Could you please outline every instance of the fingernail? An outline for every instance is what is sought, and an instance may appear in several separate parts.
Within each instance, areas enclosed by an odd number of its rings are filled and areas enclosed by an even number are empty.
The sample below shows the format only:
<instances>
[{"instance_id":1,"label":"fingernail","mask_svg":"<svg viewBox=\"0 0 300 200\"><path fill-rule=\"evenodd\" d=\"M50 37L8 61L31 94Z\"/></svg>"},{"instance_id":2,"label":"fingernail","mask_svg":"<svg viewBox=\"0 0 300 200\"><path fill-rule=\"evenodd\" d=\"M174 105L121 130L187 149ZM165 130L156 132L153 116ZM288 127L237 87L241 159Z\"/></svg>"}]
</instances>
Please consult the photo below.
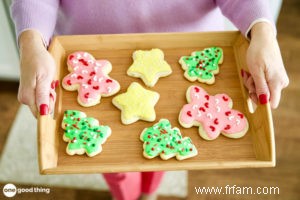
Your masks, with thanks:
<instances>
[{"instance_id":1,"label":"fingernail","mask_svg":"<svg viewBox=\"0 0 300 200\"><path fill-rule=\"evenodd\" d=\"M244 77L244 71L245 70L241 69L241 76Z\"/></svg>"},{"instance_id":2,"label":"fingernail","mask_svg":"<svg viewBox=\"0 0 300 200\"><path fill-rule=\"evenodd\" d=\"M267 104L268 103L268 99L266 94L263 94L259 95L259 102L262 104Z\"/></svg>"},{"instance_id":3,"label":"fingernail","mask_svg":"<svg viewBox=\"0 0 300 200\"><path fill-rule=\"evenodd\" d=\"M48 115L48 110L49 112L48 105L46 104L41 104L40 107L40 115Z\"/></svg>"},{"instance_id":4,"label":"fingernail","mask_svg":"<svg viewBox=\"0 0 300 200\"><path fill-rule=\"evenodd\" d=\"M52 81L51 86L52 89L54 89L58 87L59 83L59 81L57 79L56 81Z\"/></svg>"},{"instance_id":5,"label":"fingernail","mask_svg":"<svg viewBox=\"0 0 300 200\"><path fill-rule=\"evenodd\" d=\"M59 85L59 81L57 79L55 82L55 87L56 89Z\"/></svg>"},{"instance_id":6,"label":"fingernail","mask_svg":"<svg viewBox=\"0 0 300 200\"><path fill-rule=\"evenodd\" d=\"M50 97L53 101L54 99L54 97L52 93L50 93Z\"/></svg>"}]
</instances>

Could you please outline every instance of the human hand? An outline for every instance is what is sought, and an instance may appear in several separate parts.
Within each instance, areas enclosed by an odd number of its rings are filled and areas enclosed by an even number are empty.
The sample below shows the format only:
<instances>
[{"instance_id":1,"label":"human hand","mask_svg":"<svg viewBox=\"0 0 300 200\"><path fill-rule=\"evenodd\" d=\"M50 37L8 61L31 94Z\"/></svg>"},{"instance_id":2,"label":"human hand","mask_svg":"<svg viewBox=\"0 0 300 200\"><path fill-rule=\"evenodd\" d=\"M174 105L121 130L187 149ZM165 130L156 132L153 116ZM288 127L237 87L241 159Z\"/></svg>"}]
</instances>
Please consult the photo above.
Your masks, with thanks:
<instances>
[{"instance_id":1,"label":"human hand","mask_svg":"<svg viewBox=\"0 0 300 200\"><path fill-rule=\"evenodd\" d=\"M281 94L282 89L288 86L289 80L286 72L284 67L280 51L276 37L271 25L265 22L261 22L254 25L251 30L251 40L250 45L247 52L247 63L249 70L250 74L242 69L241 73L243 77L244 84L249 90L250 97L253 101L257 103L258 101L262 104L269 102L272 108L277 108L279 104L280 100Z\"/></svg>"},{"instance_id":2,"label":"human hand","mask_svg":"<svg viewBox=\"0 0 300 200\"><path fill-rule=\"evenodd\" d=\"M18 94L18 100L22 103L29 106L30 110L36 118L39 112L42 115L46 115L53 111L54 104L56 97L54 89L58 84L58 82L52 82L55 72L55 65L54 61L52 57L48 52L43 43L42 36L36 31L32 30L28 30L23 32L20 36L19 40L20 52L20 63L21 67L20 82Z\"/></svg>"}]
</instances>

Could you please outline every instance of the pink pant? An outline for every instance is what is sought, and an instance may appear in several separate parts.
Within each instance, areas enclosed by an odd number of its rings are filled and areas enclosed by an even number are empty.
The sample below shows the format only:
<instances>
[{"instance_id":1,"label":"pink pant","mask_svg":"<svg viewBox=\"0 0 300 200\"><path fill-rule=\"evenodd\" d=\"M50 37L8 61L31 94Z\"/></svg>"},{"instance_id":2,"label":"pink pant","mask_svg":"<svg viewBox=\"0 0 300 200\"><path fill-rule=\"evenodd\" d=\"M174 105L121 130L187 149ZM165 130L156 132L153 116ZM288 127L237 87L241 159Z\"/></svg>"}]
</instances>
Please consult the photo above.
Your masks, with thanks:
<instances>
[{"instance_id":1,"label":"pink pant","mask_svg":"<svg viewBox=\"0 0 300 200\"><path fill-rule=\"evenodd\" d=\"M114 198L118 200L136 200L140 197L141 193L148 194L155 192L159 185L163 176L164 172L129 172L127 173L109 173L103 174L104 177L107 183Z\"/></svg>"}]
</instances>

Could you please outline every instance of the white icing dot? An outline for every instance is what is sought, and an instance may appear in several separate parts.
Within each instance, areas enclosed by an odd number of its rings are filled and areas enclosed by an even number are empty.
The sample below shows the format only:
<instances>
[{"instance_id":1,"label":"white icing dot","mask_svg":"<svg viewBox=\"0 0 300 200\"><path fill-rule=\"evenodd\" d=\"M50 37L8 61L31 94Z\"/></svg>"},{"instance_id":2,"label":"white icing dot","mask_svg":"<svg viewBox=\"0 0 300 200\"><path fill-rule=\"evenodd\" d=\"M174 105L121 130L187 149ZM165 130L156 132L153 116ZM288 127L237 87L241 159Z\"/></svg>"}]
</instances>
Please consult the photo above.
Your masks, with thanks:
<instances>
[{"instance_id":1,"label":"white icing dot","mask_svg":"<svg viewBox=\"0 0 300 200\"><path fill-rule=\"evenodd\" d=\"M222 109L218 106L215 108L217 108L217 112L220 112L221 110Z\"/></svg>"},{"instance_id":2,"label":"white icing dot","mask_svg":"<svg viewBox=\"0 0 300 200\"><path fill-rule=\"evenodd\" d=\"M93 79L95 81L99 80L98 79L97 76L94 76Z\"/></svg>"},{"instance_id":3,"label":"white icing dot","mask_svg":"<svg viewBox=\"0 0 300 200\"><path fill-rule=\"evenodd\" d=\"M82 84L82 85L86 90L88 87L88 85L86 84Z\"/></svg>"},{"instance_id":4,"label":"white icing dot","mask_svg":"<svg viewBox=\"0 0 300 200\"><path fill-rule=\"evenodd\" d=\"M94 62L94 60L90 59L92 60L88 60L88 63L93 64Z\"/></svg>"},{"instance_id":5,"label":"white icing dot","mask_svg":"<svg viewBox=\"0 0 300 200\"><path fill-rule=\"evenodd\" d=\"M82 55L85 57L89 56L88 55L86 52Z\"/></svg>"},{"instance_id":6,"label":"white icing dot","mask_svg":"<svg viewBox=\"0 0 300 200\"><path fill-rule=\"evenodd\" d=\"M102 65L98 62L96 62L96 66L100 66Z\"/></svg>"},{"instance_id":7,"label":"white icing dot","mask_svg":"<svg viewBox=\"0 0 300 200\"><path fill-rule=\"evenodd\" d=\"M111 87L107 87L108 92L109 94L112 90L112 88Z\"/></svg>"},{"instance_id":8,"label":"white icing dot","mask_svg":"<svg viewBox=\"0 0 300 200\"><path fill-rule=\"evenodd\" d=\"M92 98L87 98L88 103L89 102L92 101Z\"/></svg>"},{"instance_id":9,"label":"white icing dot","mask_svg":"<svg viewBox=\"0 0 300 200\"><path fill-rule=\"evenodd\" d=\"M82 74L87 74L89 72L86 70L82 70Z\"/></svg>"},{"instance_id":10,"label":"white icing dot","mask_svg":"<svg viewBox=\"0 0 300 200\"><path fill-rule=\"evenodd\" d=\"M232 115L227 118L231 121L232 121L234 117L233 115Z\"/></svg>"},{"instance_id":11,"label":"white icing dot","mask_svg":"<svg viewBox=\"0 0 300 200\"><path fill-rule=\"evenodd\" d=\"M192 110L193 108L194 110L198 108L198 106L199 105L195 104L192 106Z\"/></svg>"},{"instance_id":12,"label":"white icing dot","mask_svg":"<svg viewBox=\"0 0 300 200\"><path fill-rule=\"evenodd\" d=\"M76 63L77 65L78 61L77 59L73 59L72 61L75 65Z\"/></svg>"},{"instance_id":13,"label":"white icing dot","mask_svg":"<svg viewBox=\"0 0 300 200\"><path fill-rule=\"evenodd\" d=\"M152 127L154 128L152 129L157 129L158 127L158 125L156 125Z\"/></svg>"},{"instance_id":14,"label":"white icing dot","mask_svg":"<svg viewBox=\"0 0 300 200\"><path fill-rule=\"evenodd\" d=\"M79 54L77 54L77 59L80 59L81 57L81 55Z\"/></svg>"},{"instance_id":15,"label":"white icing dot","mask_svg":"<svg viewBox=\"0 0 300 200\"><path fill-rule=\"evenodd\" d=\"M75 71L80 67L76 66L74 67L74 71Z\"/></svg>"},{"instance_id":16,"label":"white icing dot","mask_svg":"<svg viewBox=\"0 0 300 200\"><path fill-rule=\"evenodd\" d=\"M198 100L200 98L199 94L195 94L195 96Z\"/></svg>"},{"instance_id":17,"label":"white icing dot","mask_svg":"<svg viewBox=\"0 0 300 200\"><path fill-rule=\"evenodd\" d=\"M77 76L78 75L74 73L70 76L73 78L76 78Z\"/></svg>"},{"instance_id":18,"label":"white icing dot","mask_svg":"<svg viewBox=\"0 0 300 200\"><path fill-rule=\"evenodd\" d=\"M201 117L201 115L202 115L200 111L198 109L197 114L198 115L196 116Z\"/></svg>"},{"instance_id":19,"label":"white icing dot","mask_svg":"<svg viewBox=\"0 0 300 200\"><path fill-rule=\"evenodd\" d=\"M207 113L207 117L211 119L212 119L212 114L211 113Z\"/></svg>"},{"instance_id":20,"label":"white icing dot","mask_svg":"<svg viewBox=\"0 0 300 200\"><path fill-rule=\"evenodd\" d=\"M100 77L98 80L98 82L101 82L103 79L103 77Z\"/></svg>"},{"instance_id":21,"label":"white icing dot","mask_svg":"<svg viewBox=\"0 0 300 200\"><path fill-rule=\"evenodd\" d=\"M219 104L219 99L216 98L215 100L216 104Z\"/></svg>"},{"instance_id":22,"label":"white icing dot","mask_svg":"<svg viewBox=\"0 0 300 200\"><path fill-rule=\"evenodd\" d=\"M236 121L237 126L238 125L240 124L240 120L238 118Z\"/></svg>"},{"instance_id":23,"label":"white icing dot","mask_svg":"<svg viewBox=\"0 0 300 200\"><path fill-rule=\"evenodd\" d=\"M94 71L97 72L98 68L99 67L94 67Z\"/></svg>"}]
</instances>

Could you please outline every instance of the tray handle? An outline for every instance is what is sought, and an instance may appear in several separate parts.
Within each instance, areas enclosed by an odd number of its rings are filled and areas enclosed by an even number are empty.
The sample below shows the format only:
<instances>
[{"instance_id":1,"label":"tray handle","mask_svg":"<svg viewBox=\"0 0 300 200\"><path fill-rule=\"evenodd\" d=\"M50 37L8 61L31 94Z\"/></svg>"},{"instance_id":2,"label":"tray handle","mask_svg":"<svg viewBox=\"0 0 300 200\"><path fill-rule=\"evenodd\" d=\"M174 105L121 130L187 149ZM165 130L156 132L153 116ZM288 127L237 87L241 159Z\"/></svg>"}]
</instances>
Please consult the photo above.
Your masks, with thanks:
<instances>
[{"instance_id":1,"label":"tray handle","mask_svg":"<svg viewBox=\"0 0 300 200\"><path fill-rule=\"evenodd\" d=\"M38 151L39 169L41 174L44 174L44 170L54 168L57 166L58 154L58 142L57 137L52 133L56 133L56 125L55 121L52 117L51 115L45 115L43 116L39 116L38 119L38 141Z\"/></svg>"}]
</instances>

